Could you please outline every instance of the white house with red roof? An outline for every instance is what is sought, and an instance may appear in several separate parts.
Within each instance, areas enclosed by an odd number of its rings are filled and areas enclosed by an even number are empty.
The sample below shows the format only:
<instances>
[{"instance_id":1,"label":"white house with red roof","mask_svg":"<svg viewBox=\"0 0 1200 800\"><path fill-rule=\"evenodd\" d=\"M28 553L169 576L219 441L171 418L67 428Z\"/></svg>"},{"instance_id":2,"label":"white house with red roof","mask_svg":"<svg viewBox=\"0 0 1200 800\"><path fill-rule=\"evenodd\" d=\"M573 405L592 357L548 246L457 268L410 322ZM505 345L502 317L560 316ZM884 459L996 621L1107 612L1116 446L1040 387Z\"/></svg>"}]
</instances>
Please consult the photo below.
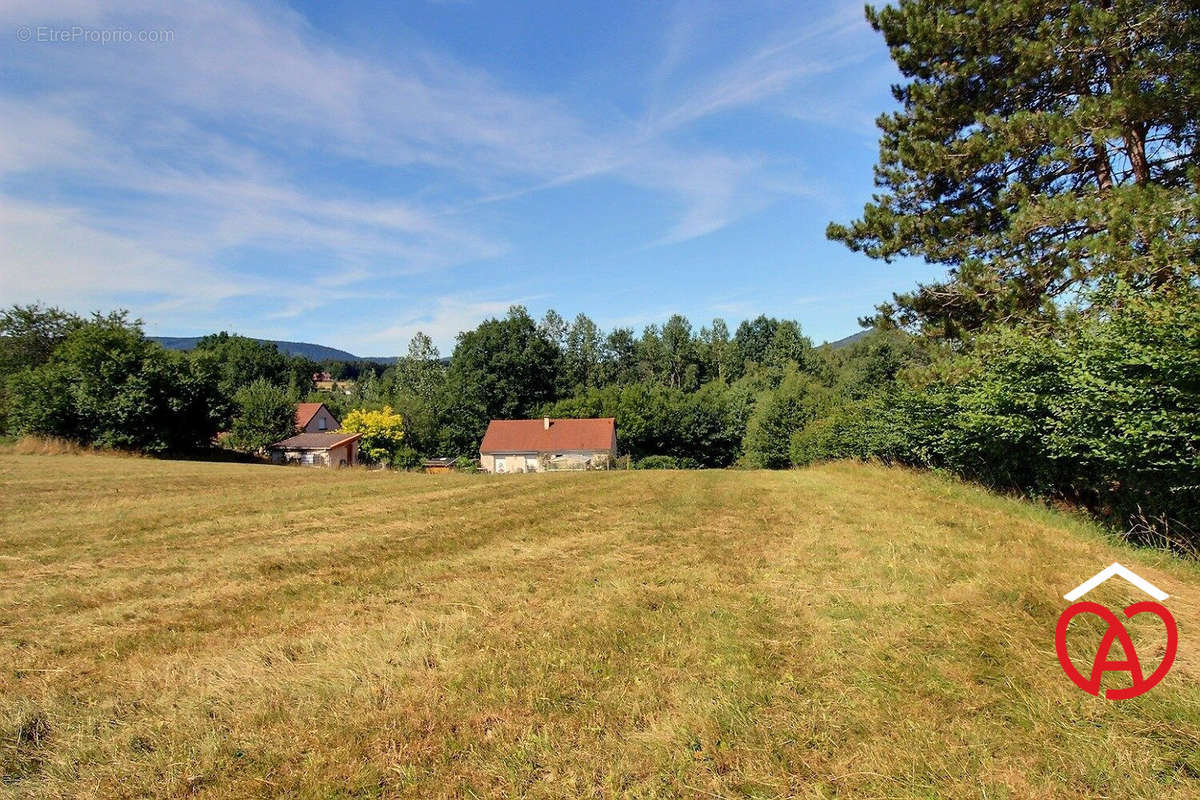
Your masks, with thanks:
<instances>
[{"instance_id":1,"label":"white house with red roof","mask_svg":"<svg viewBox=\"0 0 1200 800\"><path fill-rule=\"evenodd\" d=\"M486 472L503 473L563 470L610 469L617 454L616 426L614 418L576 419L554 419L546 417L541 419L521 420L494 420L490 422L480 447L481 469Z\"/></svg>"}]
</instances>

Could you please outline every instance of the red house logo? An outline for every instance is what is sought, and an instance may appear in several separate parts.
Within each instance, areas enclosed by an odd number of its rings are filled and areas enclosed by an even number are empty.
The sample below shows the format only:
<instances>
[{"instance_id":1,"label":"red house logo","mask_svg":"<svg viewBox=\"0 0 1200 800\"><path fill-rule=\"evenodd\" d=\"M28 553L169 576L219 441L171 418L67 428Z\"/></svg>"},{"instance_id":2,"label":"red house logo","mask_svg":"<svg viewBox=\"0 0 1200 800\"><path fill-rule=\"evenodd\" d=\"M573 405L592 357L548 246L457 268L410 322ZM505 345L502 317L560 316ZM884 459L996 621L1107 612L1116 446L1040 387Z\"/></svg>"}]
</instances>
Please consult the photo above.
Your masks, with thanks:
<instances>
[{"instance_id":1,"label":"red house logo","mask_svg":"<svg viewBox=\"0 0 1200 800\"><path fill-rule=\"evenodd\" d=\"M1108 689L1105 694L1106 699L1118 700L1139 696L1157 685L1171 668L1177 651L1178 633L1175 619L1161 602L1170 596L1119 563L1114 563L1064 596L1073 603L1061 615L1056 626L1055 639L1057 657L1065 673L1079 687L1093 696L1100 696L1102 678L1106 672L1120 672L1129 674L1130 685L1119 689ZM1146 675L1135 647L1122 620L1113 611L1095 602L1075 601L1113 576L1119 576L1152 597L1154 601L1142 601L1131 604L1121 611L1127 621L1141 614L1151 614L1159 618L1165 627L1167 638L1165 652L1159 664L1150 674ZM1090 674L1085 676L1075 666L1070 657L1067 645L1067 634L1071 620L1082 614L1094 614L1108 624L1094 657ZM1113 644L1119 644L1124 654L1124 659L1110 660Z\"/></svg>"}]
</instances>

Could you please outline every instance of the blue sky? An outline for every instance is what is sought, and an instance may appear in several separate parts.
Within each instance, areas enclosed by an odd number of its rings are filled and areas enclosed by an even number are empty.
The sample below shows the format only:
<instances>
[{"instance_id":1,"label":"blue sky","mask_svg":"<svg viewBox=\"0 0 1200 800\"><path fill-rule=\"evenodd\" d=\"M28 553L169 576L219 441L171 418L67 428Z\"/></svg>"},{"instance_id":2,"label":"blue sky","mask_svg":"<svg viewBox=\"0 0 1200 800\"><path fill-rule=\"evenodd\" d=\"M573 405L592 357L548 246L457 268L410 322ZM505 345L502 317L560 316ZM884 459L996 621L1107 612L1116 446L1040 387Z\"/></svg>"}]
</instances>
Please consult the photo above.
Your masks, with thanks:
<instances>
[{"instance_id":1,"label":"blue sky","mask_svg":"<svg viewBox=\"0 0 1200 800\"><path fill-rule=\"evenodd\" d=\"M521 302L537 317L551 306L568 318L584 311L603 327L644 325L683 312L698 327L721 315L731 324L762 312L798 320L816 341L847 336L876 303L940 272L922 263L879 264L824 240L828 220L850 220L870 197L877 146L873 117L894 106L888 86L898 79L881 39L863 21L861 3L502 3L458 2L251 4L15 0L0 12L0 295L5 303L41 300L80 311L124 307L145 319L150 334L195 335L225 329L255 336L318 342L363 355L401 354L413 332L424 329L447 354L456 333Z\"/></svg>"}]
</instances>

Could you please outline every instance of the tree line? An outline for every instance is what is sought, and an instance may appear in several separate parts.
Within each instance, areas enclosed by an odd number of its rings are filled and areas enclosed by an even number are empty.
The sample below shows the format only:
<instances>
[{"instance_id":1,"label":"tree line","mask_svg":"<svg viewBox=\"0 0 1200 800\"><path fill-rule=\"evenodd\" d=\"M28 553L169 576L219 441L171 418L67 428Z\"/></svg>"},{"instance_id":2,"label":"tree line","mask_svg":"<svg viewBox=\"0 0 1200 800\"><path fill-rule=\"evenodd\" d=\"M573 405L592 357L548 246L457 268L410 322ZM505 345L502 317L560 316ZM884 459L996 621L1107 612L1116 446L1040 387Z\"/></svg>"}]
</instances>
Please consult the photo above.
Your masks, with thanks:
<instances>
[{"instance_id":1,"label":"tree line","mask_svg":"<svg viewBox=\"0 0 1200 800\"><path fill-rule=\"evenodd\" d=\"M624 326L605 332L584 313L568 322L553 309L536 321L523 306L513 306L503 318L490 319L459 335L451 356L444 358L426 335L419 333L411 340L407 354L388 367L366 362L332 366L345 376L355 375L350 394L312 393L306 399L325 401L337 415L355 408L392 408L404 418L405 442L393 456L396 466L414 465L422 456L474 456L489 419L615 416L621 452L637 466L653 456L656 465L723 467L738 463L767 465L757 449L746 450L745 439L758 396L774 390L789 372L831 375L839 369L836 357L813 346L796 322L763 316L742 322L733 333L721 318L697 329L683 315L674 315L664 323L646 326L640 333Z\"/></svg>"},{"instance_id":2,"label":"tree line","mask_svg":"<svg viewBox=\"0 0 1200 800\"><path fill-rule=\"evenodd\" d=\"M794 394L798 385L809 387L813 402L833 390L846 358L826 348L815 348L796 322L762 316L742 322L732 334L723 319L697 329L681 314L639 332L624 327L604 332L583 313L568 322L553 309L536 322L521 305L460 335L451 356L444 359L427 335L418 332L396 364L317 362L280 353L274 345L226 333L206 336L188 353L168 351L143 336L140 323L123 312L85 317L37 306L15 306L0 315L0 365L7 376L3 396L6 429L12 433L62 437L84 443L162 453L183 453L207 448L221 431L224 445L250 453L291 434L295 402L324 401L339 419L358 411L395 413L403 420L403 438L375 458L404 468L430 456L474 456L489 420L551 416L611 416L617 419L620 449L637 464L652 456L657 466L786 466L786 444L781 451L771 439L786 425L817 408L806 400L803 411L774 397L780 388ZM353 378L347 391L316 391L312 377L319 370Z\"/></svg>"}]
</instances>

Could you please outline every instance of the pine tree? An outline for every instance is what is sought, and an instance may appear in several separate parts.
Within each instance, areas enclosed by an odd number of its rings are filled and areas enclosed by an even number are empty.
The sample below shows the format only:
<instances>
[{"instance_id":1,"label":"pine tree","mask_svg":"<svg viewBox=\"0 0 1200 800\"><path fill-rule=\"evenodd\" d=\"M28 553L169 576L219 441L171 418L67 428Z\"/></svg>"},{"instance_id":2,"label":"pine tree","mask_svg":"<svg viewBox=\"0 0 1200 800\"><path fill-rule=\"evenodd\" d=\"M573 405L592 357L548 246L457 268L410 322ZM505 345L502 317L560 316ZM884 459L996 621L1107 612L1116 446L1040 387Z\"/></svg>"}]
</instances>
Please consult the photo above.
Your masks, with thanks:
<instances>
[{"instance_id":1,"label":"pine tree","mask_svg":"<svg viewBox=\"0 0 1200 800\"><path fill-rule=\"evenodd\" d=\"M896 64L908 82L892 89L903 110L878 118L882 134L875 182L880 189L857 222L829 225L828 236L875 258L918 256L950 267L947 281L923 286L880 307L879 320L954 338L996 320L1034 320L1054 317L1055 299L1114 274L1136 286L1152 288L1195 279L1200 252L1200 122L1200 17L1194 0L901 0L899 5L867 9L868 20L884 36Z\"/></svg>"}]
</instances>

